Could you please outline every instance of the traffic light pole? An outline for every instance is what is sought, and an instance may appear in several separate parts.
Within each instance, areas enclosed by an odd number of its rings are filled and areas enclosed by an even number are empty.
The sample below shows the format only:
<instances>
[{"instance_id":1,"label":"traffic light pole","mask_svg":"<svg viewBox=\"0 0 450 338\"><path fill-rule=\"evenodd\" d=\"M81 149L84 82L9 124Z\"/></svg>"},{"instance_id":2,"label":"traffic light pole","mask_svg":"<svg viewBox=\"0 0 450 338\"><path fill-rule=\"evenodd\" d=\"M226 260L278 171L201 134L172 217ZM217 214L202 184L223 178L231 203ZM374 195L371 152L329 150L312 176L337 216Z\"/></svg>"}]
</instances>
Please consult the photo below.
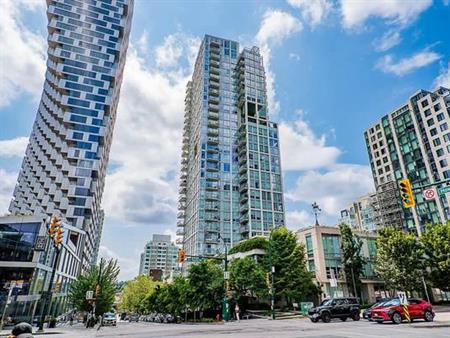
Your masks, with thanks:
<instances>
[{"instance_id":1,"label":"traffic light pole","mask_svg":"<svg viewBox=\"0 0 450 338\"><path fill-rule=\"evenodd\" d=\"M41 299L43 299L43 303L41 308L41 312L39 325L38 332L44 332L43 328L45 320L45 316L46 316L50 306L52 297L52 290L53 282L56 272L57 267L59 260L61 250L59 248L55 247L56 253L55 258L53 264L51 276L47 292L43 295L41 295Z\"/></svg>"}]
</instances>

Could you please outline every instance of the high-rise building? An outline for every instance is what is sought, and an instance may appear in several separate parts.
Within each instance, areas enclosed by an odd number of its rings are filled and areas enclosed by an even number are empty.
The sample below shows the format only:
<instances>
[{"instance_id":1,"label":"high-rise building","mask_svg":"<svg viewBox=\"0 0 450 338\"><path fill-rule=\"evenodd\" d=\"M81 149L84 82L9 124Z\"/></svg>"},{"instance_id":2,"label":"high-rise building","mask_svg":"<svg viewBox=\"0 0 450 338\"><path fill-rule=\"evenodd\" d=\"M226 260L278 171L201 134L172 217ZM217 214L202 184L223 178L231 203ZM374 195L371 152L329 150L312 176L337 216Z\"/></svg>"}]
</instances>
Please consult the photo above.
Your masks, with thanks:
<instances>
[{"instance_id":1,"label":"high-rise building","mask_svg":"<svg viewBox=\"0 0 450 338\"><path fill-rule=\"evenodd\" d=\"M179 229L177 234L183 237L179 239L188 255L212 255L224 250L224 245L231 246L242 240L255 236L267 236L271 228L284 224L284 206L280 163L279 140L277 124L269 121L265 76L262 57L257 47L247 48L240 51L238 42L206 35L203 40L197 57L193 76L187 87L185 105L185 117L178 222Z\"/></svg>"},{"instance_id":2,"label":"high-rise building","mask_svg":"<svg viewBox=\"0 0 450 338\"><path fill-rule=\"evenodd\" d=\"M347 224L355 229L366 231L374 231L381 226L379 205L377 196L376 192L371 194L368 194L359 198L353 202L345 209L341 210L341 222Z\"/></svg>"},{"instance_id":3,"label":"high-rise building","mask_svg":"<svg viewBox=\"0 0 450 338\"><path fill-rule=\"evenodd\" d=\"M432 92L421 90L412 95L407 102L397 109L381 118L382 119L365 131L365 138L375 185L377 189L381 215L384 225L394 225L415 231L420 234L426 224L431 223L444 222L450 219L450 193L441 190L450 184L450 90L442 87ZM397 182L407 177L412 183L416 204L414 208L406 209L402 208ZM424 188L434 186L438 196L431 200L426 200L422 193Z\"/></svg>"},{"instance_id":4,"label":"high-rise building","mask_svg":"<svg viewBox=\"0 0 450 338\"><path fill-rule=\"evenodd\" d=\"M167 278L176 270L177 264L178 247L171 240L171 235L162 235L154 234L151 241L146 244L144 248L144 251L141 255L139 273L141 275L149 275L154 271L161 271L162 278Z\"/></svg>"},{"instance_id":5,"label":"high-rise building","mask_svg":"<svg viewBox=\"0 0 450 338\"><path fill-rule=\"evenodd\" d=\"M133 0L95 0L85 1L63 0L47 0L48 34L48 56L44 87L35 122L9 210L14 214L59 215L67 223L86 232L83 255L83 263L84 269L95 262L100 241L103 218L101 203L120 90L131 23L133 7Z\"/></svg>"}]
</instances>

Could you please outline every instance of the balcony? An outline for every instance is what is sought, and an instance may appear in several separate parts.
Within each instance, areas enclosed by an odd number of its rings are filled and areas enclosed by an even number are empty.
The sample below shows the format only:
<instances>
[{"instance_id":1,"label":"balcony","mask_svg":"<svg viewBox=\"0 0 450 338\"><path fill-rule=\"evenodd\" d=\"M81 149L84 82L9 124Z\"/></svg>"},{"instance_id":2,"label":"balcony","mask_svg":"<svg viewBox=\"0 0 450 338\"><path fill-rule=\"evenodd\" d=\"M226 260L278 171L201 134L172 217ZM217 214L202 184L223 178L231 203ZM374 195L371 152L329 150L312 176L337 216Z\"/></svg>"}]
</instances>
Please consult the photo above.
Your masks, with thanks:
<instances>
[{"instance_id":1,"label":"balcony","mask_svg":"<svg viewBox=\"0 0 450 338\"><path fill-rule=\"evenodd\" d=\"M219 100L218 96L214 96L210 95L208 99L208 102L213 104L217 104L215 105L219 104Z\"/></svg>"},{"instance_id":2,"label":"balcony","mask_svg":"<svg viewBox=\"0 0 450 338\"><path fill-rule=\"evenodd\" d=\"M219 62L220 61L220 57L219 50L215 51L216 50L211 49L210 55L210 59L211 61L215 61Z\"/></svg>"},{"instance_id":3,"label":"balcony","mask_svg":"<svg viewBox=\"0 0 450 338\"><path fill-rule=\"evenodd\" d=\"M239 187L239 191L240 193L247 192L248 190L248 184L246 183L242 184Z\"/></svg>"},{"instance_id":4,"label":"balcony","mask_svg":"<svg viewBox=\"0 0 450 338\"><path fill-rule=\"evenodd\" d=\"M213 120L219 120L219 114L216 112L209 111L208 114L208 119Z\"/></svg>"},{"instance_id":5,"label":"balcony","mask_svg":"<svg viewBox=\"0 0 450 338\"><path fill-rule=\"evenodd\" d=\"M220 232L220 227L218 226L206 226L205 229L206 232L210 232L215 233Z\"/></svg>"},{"instance_id":6,"label":"balcony","mask_svg":"<svg viewBox=\"0 0 450 338\"><path fill-rule=\"evenodd\" d=\"M217 153L219 152L219 148L216 146L207 146L207 149L206 149L208 153L218 154Z\"/></svg>"},{"instance_id":7,"label":"balcony","mask_svg":"<svg viewBox=\"0 0 450 338\"><path fill-rule=\"evenodd\" d=\"M216 183L213 184L209 182L206 182L206 184L205 189L211 191L218 191L219 187Z\"/></svg>"},{"instance_id":8,"label":"balcony","mask_svg":"<svg viewBox=\"0 0 450 338\"><path fill-rule=\"evenodd\" d=\"M240 209L241 214L244 213L248 212L249 208L248 209L248 204L245 204L241 206Z\"/></svg>"},{"instance_id":9,"label":"balcony","mask_svg":"<svg viewBox=\"0 0 450 338\"><path fill-rule=\"evenodd\" d=\"M208 120L208 127L211 128L219 128L219 122L214 120Z\"/></svg>"},{"instance_id":10,"label":"balcony","mask_svg":"<svg viewBox=\"0 0 450 338\"><path fill-rule=\"evenodd\" d=\"M220 71L218 67L218 63L216 62L211 62L210 69L210 74L220 75ZM212 64L217 64L217 66L216 66Z\"/></svg>"},{"instance_id":11,"label":"balcony","mask_svg":"<svg viewBox=\"0 0 450 338\"><path fill-rule=\"evenodd\" d=\"M176 244L181 244L179 245L183 244L183 238L177 238L176 240Z\"/></svg>"},{"instance_id":12,"label":"balcony","mask_svg":"<svg viewBox=\"0 0 450 338\"><path fill-rule=\"evenodd\" d=\"M209 103L208 106L208 111L213 112L219 112L219 105L211 103Z\"/></svg>"},{"instance_id":13,"label":"balcony","mask_svg":"<svg viewBox=\"0 0 450 338\"><path fill-rule=\"evenodd\" d=\"M180 219L184 219L185 213L181 211L177 213L177 218Z\"/></svg>"},{"instance_id":14,"label":"balcony","mask_svg":"<svg viewBox=\"0 0 450 338\"><path fill-rule=\"evenodd\" d=\"M209 84L209 88L212 89L210 88L215 89L219 89L219 82L215 81L214 81L210 79Z\"/></svg>"},{"instance_id":15,"label":"balcony","mask_svg":"<svg viewBox=\"0 0 450 338\"><path fill-rule=\"evenodd\" d=\"M247 202L248 200L248 195L246 192L244 195L243 193L240 197L240 203L243 204Z\"/></svg>"},{"instance_id":16,"label":"balcony","mask_svg":"<svg viewBox=\"0 0 450 338\"><path fill-rule=\"evenodd\" d=\"M216 173L211 173L207 172L206 175L206 179L210 181L218 181L220 178L218 174Z\"/></svg>"},{"instance_id":17,"label":"balcony","mask_svg":"<svg viewBox=\"0 0 450 338\"><path fill-rule=\"evenodd\" d=\"M207 133L208 136L211 137L218 137L219 135L219 131L216 129L214 129L208 128Z\"/></svg>"},{"instance_id":18,"label":"balcony","mask_svg":"<svg viewBox=\"0 0 450 338\"><path fill-rule=\"evenodd\" d=\"M210 203L206 203L205 207L205 211L215 211L219 210L219 206L218 204Z\"/></svg>"},{"instance_id":19,"label":"balcony","mask_svg":"<svg viewBox=\"0 0 450 338\"><path fill-rule=\"evenodd\" d=\"M210 76L210 80L213 80L219 82L220 80L220 76L215 74L212 74L211 72Z\"/></svg>"},{"instance_id":20,"label":"balcony","mask_svg":"<svg viewBox=\"0 0 450 338\"><path fill-rule=\"evenodd\" d=\"M208 137L207 139L207 143L210 144L216 144L216 146L219 142L219 138L217 137Z\"/></svg>"},{"instance_id":21,"label":"balcony","mask_svg":"<svg viewBox=\"0 0 450 338\"><path fill-rule=\"evenodd\" d=\"M214 89L210 89L212 90L209 90L209 95L212 96L218 97L219 95L219 91Z\"/></svg>"},{"instance_id":22,"label":"balcony","mask_svg":"<svg viewBox=\"0 0 450 338\"><path fill-rule=\"evenodd\" d=\"M176 235L179 236L184 236L185 232L184 229L179 229L177 230L176 231Z\"/></svg>"},{"instance_id":23,"label":"balcony","mask_svg":"<svg viewBox=\"0 0 450 338\"><path fill-rule=\"evenodd\" d=\"M219 200L219 196L218 193L206 193L205 196L205 200L213 201L217 201Z\"/></svg>"}]
</instances>

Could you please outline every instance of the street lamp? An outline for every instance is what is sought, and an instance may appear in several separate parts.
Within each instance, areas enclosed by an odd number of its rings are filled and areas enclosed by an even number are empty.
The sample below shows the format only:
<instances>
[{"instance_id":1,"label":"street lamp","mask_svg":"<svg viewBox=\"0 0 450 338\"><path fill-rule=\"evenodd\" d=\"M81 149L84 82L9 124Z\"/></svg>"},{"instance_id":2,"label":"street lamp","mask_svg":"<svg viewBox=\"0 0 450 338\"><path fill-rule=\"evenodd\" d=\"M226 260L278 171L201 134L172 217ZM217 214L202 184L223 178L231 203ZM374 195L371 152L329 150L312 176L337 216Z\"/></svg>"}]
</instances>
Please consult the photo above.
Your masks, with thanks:
<instances>
[{"instance_id":1,"label":"street lamp","mask_svg":"<svg viewBox=\"0 0 450 338\"><path fill-rule=\"evenodd\" d=\"M230 309L228 299L228 282L229 278L228 265L228 257L227 259L228 251L227 246L225 241L221 236L219 232L218 237L218 239L222 241L224 245L224 256L225 254L224 261L224 284L225 294L223 302L222 315L223 320L228 321L229 321L230 317Z\"/></svg>"}]
</instances>

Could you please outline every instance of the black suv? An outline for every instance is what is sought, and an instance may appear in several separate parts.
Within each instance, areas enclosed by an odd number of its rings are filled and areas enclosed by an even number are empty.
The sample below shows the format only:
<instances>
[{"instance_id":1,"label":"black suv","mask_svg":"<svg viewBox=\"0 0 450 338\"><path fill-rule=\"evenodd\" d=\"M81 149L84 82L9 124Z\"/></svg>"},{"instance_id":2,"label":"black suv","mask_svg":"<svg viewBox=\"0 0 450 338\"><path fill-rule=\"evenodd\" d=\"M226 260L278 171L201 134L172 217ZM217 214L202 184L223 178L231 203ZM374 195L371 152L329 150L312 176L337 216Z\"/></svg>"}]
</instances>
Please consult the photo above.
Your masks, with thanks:
<instances>
[{"instance_id":1,"label":"black suv","mask_svg":"<svg viewBox=\"0 0 450 338\"><path fill-rule=\"evenodd\" d=\"M308 311L308 316L312 322L318 322L320 318L321 320L326 323L330 322L332 318L338 318L344 321L349 317L356 321L360 319L360 306L356 298L331 298L331 299L324 300L320 306L312 308Z\"/></svg>"}]
</instances>

